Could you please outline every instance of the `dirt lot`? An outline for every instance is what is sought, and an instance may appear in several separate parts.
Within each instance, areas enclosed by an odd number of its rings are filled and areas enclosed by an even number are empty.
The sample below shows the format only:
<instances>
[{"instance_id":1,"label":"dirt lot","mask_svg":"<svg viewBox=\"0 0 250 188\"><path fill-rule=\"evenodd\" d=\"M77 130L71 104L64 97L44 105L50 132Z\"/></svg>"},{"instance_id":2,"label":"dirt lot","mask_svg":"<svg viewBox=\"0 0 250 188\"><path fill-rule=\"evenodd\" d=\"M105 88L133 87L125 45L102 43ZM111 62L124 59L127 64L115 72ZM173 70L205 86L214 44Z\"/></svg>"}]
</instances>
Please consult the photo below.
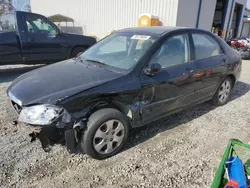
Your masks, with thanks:
<instances>
[{"instance_id":1,"label":"dirt lot","mask_svg":"<svg viewBox=\"0 0 250 188\"><path fill-rule=\"evenodd\" d=\"M34 68L25 66L0 67L0 162L0 187L104 187L108 188L127 187L209 187L211 183L216 169L219 163L229 138L237 138L247 143L250 142L250 91L250 61L244 61L242 76L235 89L229 103L222 107L215 108L208 103L202 104L169 117L158 122L133 131L123 152L109 159L102 161L93 160L85 155L71 155L66 152L64 146L58 145L54 146L51 152L45 153L41 148L38 141L35 143L30 143L26 136L18 132L16 127L7 121L7 114L5 108L7 102L5 92L6 88L14 78L21 74Z\"/></svg>"}]
</instances>

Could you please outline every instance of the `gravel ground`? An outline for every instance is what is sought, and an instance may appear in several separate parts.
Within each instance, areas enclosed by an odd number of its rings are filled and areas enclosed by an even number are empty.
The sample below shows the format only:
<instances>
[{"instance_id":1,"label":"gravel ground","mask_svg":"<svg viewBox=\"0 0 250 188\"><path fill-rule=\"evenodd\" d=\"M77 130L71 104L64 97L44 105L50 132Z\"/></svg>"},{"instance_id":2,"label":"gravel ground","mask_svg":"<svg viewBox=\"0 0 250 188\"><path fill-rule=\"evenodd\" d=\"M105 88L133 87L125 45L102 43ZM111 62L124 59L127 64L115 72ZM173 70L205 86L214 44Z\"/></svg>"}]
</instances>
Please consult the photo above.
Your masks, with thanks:
<instances>
[{"instance_id":1,"label":"gravel ground","mask_svg":"<svg viewBox=\"0 0 250 188\"><path fill-rule=\"evenodd\" d=\"M250 76L249 72L250 68L250 61L244 61L242 75L240 80L237 84L230 101L227 105L216 108L208 103L205 103L176 114L155 123L132 131L124 151L113 157L102 161L98 161L90 158L83 154L72 155L68 154L64 147L60 145L55 145L50 153L46 153L40 148L40 142L30 143L26 136L19 132L16 127L9 122L5 107L7 102L5 92L6 88L15 77L36 67L20 66L5 66L0 68L0 163L0 187L94 187L115 188L119 187L123 188L138 187L209 187L213 179L214 174L222 156L229 138L237 138L247 143L250 142L250 133L249 129L250 117L250 91Z\"/></svg>"}]
</instances>

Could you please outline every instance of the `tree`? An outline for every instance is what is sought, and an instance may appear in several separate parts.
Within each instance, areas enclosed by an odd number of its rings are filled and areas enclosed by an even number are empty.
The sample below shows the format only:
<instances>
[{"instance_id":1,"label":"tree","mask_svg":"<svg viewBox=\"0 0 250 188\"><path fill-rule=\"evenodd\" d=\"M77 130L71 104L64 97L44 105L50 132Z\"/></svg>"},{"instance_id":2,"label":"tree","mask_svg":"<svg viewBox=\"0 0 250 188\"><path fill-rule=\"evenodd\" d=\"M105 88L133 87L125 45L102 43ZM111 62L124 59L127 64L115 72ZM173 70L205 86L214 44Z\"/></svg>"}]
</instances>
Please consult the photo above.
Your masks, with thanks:
<instances>
[{"instance_id":1,"label":"tree","mask_svg":"<svg viewBox=\"0 0 250 188\"><path fill-rule=\"evenodd\" d=\"M14 10L18 10L30 12L31 11L30 2L29 0L12 0L12 5Z\"/></svg>"},{"instance_id":2,"label":"tree","mask_svg":"<svg viewBox=\"0 0 250 188\"><path fill-rule=\"evenodd\" d=\"M0 0L0 12L4 11L5 12L17 11L17 10L30 12L31 10L30 4L30 0Z\"/></svg>"},{"instance_id":3,"label":"tree","mask_svg":"<svg viewBox=\"0 0 250 188\"><path fill-rule=\"evenodd\" d=\"M8 12L12 11L13 9L12 3L11 0L0 0L0 9L1 13Z\"/></svg>"}]
</instances>

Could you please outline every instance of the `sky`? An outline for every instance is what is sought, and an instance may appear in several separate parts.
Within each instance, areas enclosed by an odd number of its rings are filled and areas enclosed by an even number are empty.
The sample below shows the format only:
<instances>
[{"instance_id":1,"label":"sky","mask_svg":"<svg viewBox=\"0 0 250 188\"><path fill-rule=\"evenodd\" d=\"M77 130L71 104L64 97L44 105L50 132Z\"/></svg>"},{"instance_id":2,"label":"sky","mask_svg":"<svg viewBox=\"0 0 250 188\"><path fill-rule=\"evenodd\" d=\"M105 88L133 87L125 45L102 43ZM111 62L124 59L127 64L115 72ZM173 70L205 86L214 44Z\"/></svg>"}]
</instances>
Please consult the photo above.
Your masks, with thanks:
<instances>
[{"instance_id":1,"label":"sky","mask_svg":"<svg viewBox=\"0 0 250 188\"><path fill-rule=\"evenodd\" d=\"M247 8L250 9L250 0L247 0Z\"/></svg>"}]
</instances>

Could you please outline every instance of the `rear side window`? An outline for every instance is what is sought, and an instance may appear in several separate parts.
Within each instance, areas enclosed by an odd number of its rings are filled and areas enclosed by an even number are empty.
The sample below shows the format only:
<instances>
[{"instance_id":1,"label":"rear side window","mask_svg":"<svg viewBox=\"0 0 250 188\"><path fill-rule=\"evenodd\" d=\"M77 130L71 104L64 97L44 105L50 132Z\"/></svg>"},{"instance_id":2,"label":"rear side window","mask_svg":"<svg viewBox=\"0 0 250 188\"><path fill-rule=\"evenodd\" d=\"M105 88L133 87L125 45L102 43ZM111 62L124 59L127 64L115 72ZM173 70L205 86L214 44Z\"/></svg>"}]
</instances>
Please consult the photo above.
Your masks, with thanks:
<instances>
[{"instance_id":1,"label":"rear side window","mask_svg":"<svg viewBox=\"0 0 250 188\"><path fill-rule=\"evenodd\" d=\"M211 36L204 34L192 34L193 42L194 42L195 54L195 58L196 60L203 59L219 55L223 52L222 51L217 41L212 38Z\"/></svg>"}]
</instances>

